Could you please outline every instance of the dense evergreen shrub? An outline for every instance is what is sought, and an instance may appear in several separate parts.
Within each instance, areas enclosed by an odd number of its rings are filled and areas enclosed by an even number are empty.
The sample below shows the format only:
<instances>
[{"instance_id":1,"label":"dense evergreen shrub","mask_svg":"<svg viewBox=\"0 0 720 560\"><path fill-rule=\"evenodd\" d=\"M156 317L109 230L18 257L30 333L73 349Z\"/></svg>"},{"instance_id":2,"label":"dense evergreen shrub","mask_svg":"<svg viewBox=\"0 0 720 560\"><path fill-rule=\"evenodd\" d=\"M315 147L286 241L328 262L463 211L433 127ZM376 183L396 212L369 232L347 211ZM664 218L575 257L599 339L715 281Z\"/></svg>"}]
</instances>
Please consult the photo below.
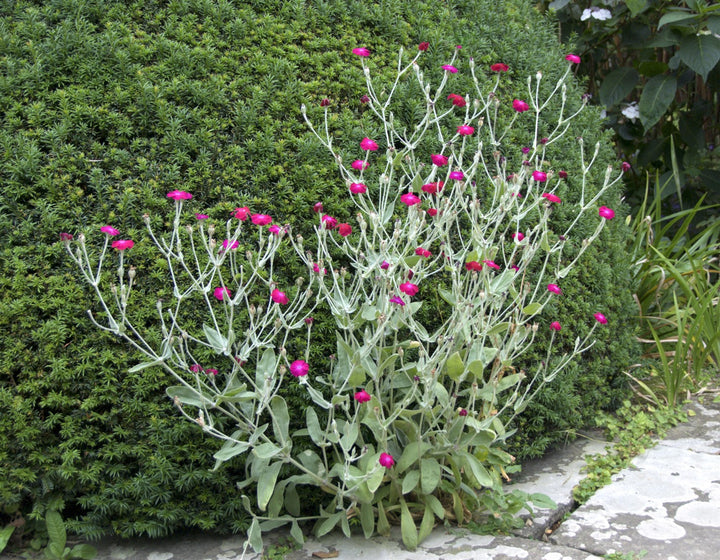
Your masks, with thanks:
<instances>
[{"instance_id":1,"label":"dense evergreen shrub","mask_svg":"<svg viewBox=\"0 0 720 560\"><path fill-rule=\"evenodd\" d=\"M185 525L224 531L243 528L245 521L233 483L243 478L241 461L210 472L212 454L218 444L180 420L162 392L168 380L152 368L128 374L137 357L125 347L92 329L83 314L93 303L80 286L57 241L60 231L100 236L98 228L108 222L139 241L134 249L140 287L150 302L167 291L162 264L154 261L140 232L145 211L159 222L167 218L166 192L178 188L193 192L195 208L223 221L234 207L248 205L302 231L313 220L312 204L319 200L339 218L352 219L333 163L308 132L299 113L303 102L314 112L323 98L330 99L335 137L348 148L364 135L363 79L349 52L358 45L371 47L374 75L389 74L398 46L414 49L421 40L430 42L429 60L441 65L457 43L474 56L477 65L506 62L515 78L508 99L523 95L524 78L542 68L550 83L562 70L557 63L564 53L554 44L553 28L524 1L401 2L176 0L168 3L59 0L50 3L22 1L0 7L0 113L3 122L0 131L0 330L0 500L6 513L39 519L50 500L63 499L72 529L84 534L163 535ZM589 353L552 385L519 421L516 451L525 456L538 454L550 443L591 420L597 408L614 406L622 394L622 369L634 351L627 270L623 263L626 235L617 192L612 204L619 214L573 276L566 279L554 314L559 317L589 317L601 307L612 323ZM571 172L579 166L575 150L559 145L551 155L553 169L568 169L567 196L578 189ZM313 360L323 364L335 341L333 326L317 319ZM603 140L597 114L590 111L575 122L572 137L585 136L588 146ZM599 157L610 164L612 151L603 146ZM581 90L568 91L573 104L578 104ZM155 312L150 304L143 319L149 321ZM558 229L566 216L557 211Z\"/></svg>"}]
</instances>

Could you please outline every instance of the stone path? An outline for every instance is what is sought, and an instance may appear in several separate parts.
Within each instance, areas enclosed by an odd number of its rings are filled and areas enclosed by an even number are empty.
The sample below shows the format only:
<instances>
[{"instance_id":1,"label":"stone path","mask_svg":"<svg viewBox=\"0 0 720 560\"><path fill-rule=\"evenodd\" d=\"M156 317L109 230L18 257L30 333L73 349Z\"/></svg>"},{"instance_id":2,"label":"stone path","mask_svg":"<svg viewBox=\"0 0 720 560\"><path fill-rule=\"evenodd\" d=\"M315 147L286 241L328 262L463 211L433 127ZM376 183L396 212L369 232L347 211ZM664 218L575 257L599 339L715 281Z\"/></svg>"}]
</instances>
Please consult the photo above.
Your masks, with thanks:
<instances>
[{"instance_id":1,"label":"stone path","mask_svg":"<svg viewBox=\"0 0 720 560\"><path fill-rule=\"evenodd\" d=\"M309 539L303 548L286 554L285 560L312 560L318 552L340 559L403 560L598 560L613 553L624 560L710 560L720 556L720 404L704 403L690 406L695 413L687 422L670 430L666 438L634 460L633 466L615 475L611 484L601 489L585 504L573 511L572 488L582 477L583 456L603 450L606 444L598 440L580 440L525 467L521 482L513 486L525 491L546 493L558 503L558 509L540 511L534 522L511 536L496 537L476 535L464 530L437 528L413 553L404 549L397 528L387 537L349 539L335 532L320 539ZM158 540L102 541L96 560L259 560L261 556L249 551L243 556L243 536L221 537L190 535ZM566 518L551 534L547 529L566 514Z\"/></svg>"}]
</instances>

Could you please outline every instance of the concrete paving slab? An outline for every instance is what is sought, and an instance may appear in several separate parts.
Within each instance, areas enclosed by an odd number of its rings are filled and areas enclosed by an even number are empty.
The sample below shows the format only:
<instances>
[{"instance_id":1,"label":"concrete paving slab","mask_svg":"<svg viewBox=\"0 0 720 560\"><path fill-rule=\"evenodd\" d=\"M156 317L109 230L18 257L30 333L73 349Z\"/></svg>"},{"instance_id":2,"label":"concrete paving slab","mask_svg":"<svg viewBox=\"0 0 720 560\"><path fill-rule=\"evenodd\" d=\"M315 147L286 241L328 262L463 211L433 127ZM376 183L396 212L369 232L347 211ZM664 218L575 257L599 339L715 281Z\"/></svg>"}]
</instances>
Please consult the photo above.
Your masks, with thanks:
<instances>
[{"instance_id":1,"label":"concrete paving slab","mask_svg":"<svg viewBox=\"0 0 720 560\"><path fill-rule=\"evenodd\" d=\"M601 489L585 504L572 513L549 538L551 542L601 555L614 552L641 555L644 560L690 560L715 558L720 550L720 421L720 404L694 404L690 407L695 413L688 422L670 430L664 440L635 459L632 466L615 475L611 484Z\"/></svg>"}]
</instances>

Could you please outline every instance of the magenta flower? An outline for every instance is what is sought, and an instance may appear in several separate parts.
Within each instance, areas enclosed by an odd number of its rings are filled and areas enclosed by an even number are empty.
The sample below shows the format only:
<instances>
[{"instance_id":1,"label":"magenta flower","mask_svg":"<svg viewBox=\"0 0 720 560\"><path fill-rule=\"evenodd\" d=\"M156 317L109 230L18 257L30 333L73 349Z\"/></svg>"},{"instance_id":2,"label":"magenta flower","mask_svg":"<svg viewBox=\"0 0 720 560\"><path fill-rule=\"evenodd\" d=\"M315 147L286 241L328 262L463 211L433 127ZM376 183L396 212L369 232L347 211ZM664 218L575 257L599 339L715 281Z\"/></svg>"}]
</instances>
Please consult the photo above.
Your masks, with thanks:
<instances>
[{"instance_id":1,"label":"magenta flower","mask_svg":"<svg viewBox=\"0 0 720 560\"><path fill-rule=\"evenodd\" d=\"M553 293L560 295L562 294L561 288L556 284L551 283L547 285L547 290Z\"/></svg>"},{"instance_id":2,"label":"magenta flower","mask_svg":"<svg viewBox=\"0 0 720 560\"><path fill-rule=\"evenodd\" d=\"M594 314L594 318L596 319L598 323L603 324L607 324L608 320L607 319L603 314L598 312Z\"/></svg>"},{"instance_id":3,"label":"magenta flower","mask_svg":"<svg viewBox=\"0 0 720 560\"><path fill-rule=\"evenodd\" d=\"M538 182L545 182L547 179L547 174L544 172L538 170L534 170L532 174L533 179Z\"/></svg>"},{"instance_id":4,"label":"magenta flower","mask_svg":"<svg viewBox=\"0 0 720 560\"><path fill-rule=\"evenodd\" d=\"M464 173L461 171L454 171L449 174L449 178L452 180L456 180L459 181L464 179Z\"/></svg>"},{"instance_id":5,"label":"magenta flower","mask_svg":"<svg viewBox=\"0 0 720 560\"><path fill-rule=\"evenodd\" d=\"M427 42L421 42L418 46L418 50L423 51L427 51L429 47L429 43Z\"/></svg>"},{"instance_id":6,"label":"magenta flower","mask_svg":"<svg viewBox=\"0 0 720 560\"><path fill-rule=\"evenodd\" d=\"M274 235L279 235L281 231L281 230L280 226L274 224L269 226L268 229L269 232Z\"/></svg>"},{"instance_id":7,"label":"magenta flower","mask_svg":"<svg viewBox=\"0 0 720 560\"><path fill-rule=\"evenodd\" d=\"M294 360L290 366L290 370L291 374L295 377L302 377L307 375L309 371L309 364L303 360Z\"/></svg>"},{"instance_id":8,"label":"magenta flower","mask_svg":"<svg viewBox=\"0 0 720 560\"><path fill-rule=\"evenodd\" d=\"M351 167L356 170L363 170L368 168L369 167L369 163L364 161L365 160L356 160L351 163Z\"/></svg>"},{"instance_id":9,"label":"magenta flower","mask_svg":"<svg viewBox=\"0 0 720 560\"><path fill-rule=\"evenodd\" d=\"M419 290L419 288L417 285L410 282L406 282L399 286L400 291L411 297L415 296Z\"/></svg>"},{"instance_id":10,"label":"magenta flower","mask_svg":"<svg viewBox=\"0 0 720 560\"><path fill-rule=\"evenodd\" d=\"M494 72L507 72L509 69L508 65L504 63L496 63L491 65L490 69Z\"/></svg>"},{"instance_id":11,"label":"magenta flower","mask_svg":"<svg viewBox=\"0 0 720 560\"><path fill-rule=\"evenodd\" d=\"M518 242L522 242L525 237L525 235L521 232L517 232L512 235L512 238L516 240Z\"/></svg>"},{"instance_id":12,"label":"magenta flower","mask_svg":"<svg viewBox=\"0 0 720 560\"><path fill-rule=\"evenodd\" d=\"M394 466L395 462L394 458L390 454L386 453L381 453L379 460L379 464L384 467L386 468L390 468Z\"/></svg>"},{"instance_id":13,"label":"magenta flower","mask_svg":"<svg viewBox=\"0 0 720 560\"><path fill-rule=\"evenodd\" d=\"M285 293L277 289L273 289L271 293L271 297L272 301L278 304L284 305L290 302Z\"/></svg>"},{"instance_id":14,"label":"magenta flower","mask_svg":"<svg viewBox=\"0 0 720 560\"><path fill-rule=\"evenodd\" d=\"M466 103L465 98L457 94L449 94L447 97L448 100L452 100L452 104L455 106L461 107L465 107Z\"/></svg>"},{"instance_id":15,"label":"magenta flower","mask_svg":"<svg viewBox=\"0 0 720 560\"><path fill-rule=\"evenodd\" d=\"M362 403L369 402L372 398L369 393L368 393L364 390L360 390L354 394L354 398L358 403Z\"/></svg>"},{"instance_id":16,"label":"magenta flower","mask_svg":"<svg viewBox=\"0 0 720 560\"><path fill-rule=\"evenodd\" d=\"M323 215L321 219L321 223L324 228L327 229L334 229L337 225L338 224L337 219L331 216L327 215Z\"/></svg>"},{"instance_id":17,"label":"magenta flower","mask_svg":"<svg viewBox=\"0 0 720 560\"><path fill-rule=\"evenodd\" d=\"M240 207L235 209L234 212L234 218L244 221L247 220L250 211L248 207L246 206L244 207Z\"/></svg>"},{"instance_id":18,"label":"magenta flower","mask_svg":"<svg viewBox=\"0 0 720 560\"><path fill-rule=\"evenodd\" d=\"M443 64L442 69L448 72L453 74L458 72L457 68L451 65L444 65Z\"/></svg>"},{"instance_id":19,"label":"magenta flower","mask_svg":"<svg viewBox=\"0 0 720 560\"><path fill-rule=\"evenodd\" d=\"M370 102L370 98L366 95L362 95L360 98L360 102L363 104Z\"/></svg>"},{"instance_id":20,"label":"magenta flower","mask_svg":"<svg viewBox=\"0 0 720 560\"><path fill-rule=\"evenodd\" d=\"M567 55L566 55L565 59L571 63L575 64L579 64L581 60L580 57L574 54L569 54Z\"/></svg>"},{"instance_id":21,"label":"magenta flower","mask_svg":"<svg viewBox=\"0 0 720 560\"><path fill-rule=\"evenodd\" d=\"M252 214L251 219L252 223L256 225L261 226L269 225L272 221L272 217L268 215L262 214Z\"/></svg>"},{"instance_id":22,"label":"magenta flower","mask_svg":"<svg viewBox=\"0 0 720 560\"><path fill-rule=\"evenodd\" d=\"M468 411L464 408L460 408L458 411L458 415L464 417L468 415Z\"/></svg>"},{"instance_id":23,"label":"magenta flower","mask_svg":"<svg viewBox=\"0 0 720 560\"><path fill-rule=\"evenodd\" d=\"M367 188L365 184L361 183L351 183L349 189L352 194L364 194L367 190Z\"/></svg>"},{"instance_id":24,"label":"magenta flower","mask_svg":"<svg viewBox=\"0 0 720 560\"><path fill-rule=\"evenodd\" d=\"M327 98L323 98L320 103L321 108L322 107L326 107L329 106L330 102L331 101Z\"/></svg>"},{"instance_id":25,"label":"magenta flower","mask_svg":"<svg viewBox=\"0 0 720 560\"><path fill-rule=\"evenodd\" d=\"M436 216L438 212L439 211L435 208L429 208L427 211L428 215L432 217Z\"/></svg>"},{"instance_id":26,"label":"magenta flower","mask_svg":"<svg viewBox=\"0 0 720 560\"><path fill-rule=\"evenodd\" d=\"M515 111L520 112L524 112L529 110L529 105L524 101L516 99L514 99L512 104Z\"/></svg>"},{"instance_id":27,"label":"magenta flower","mask_svg":"<svg viewBox=\"0 0 720 560\"><path fill-rule=\"evenodd\" d=\"M363 47L353 48L352 53L354 54L361 57L369 57L370 53L369 49Z\"/></svg>"},{"instance_id":28,"label":"magenta flower","mask_svg":"<svg viewBox=\"0 0 720 560\"><path fill-rule=\"evenodd\" d=\"M421 203L421 199L413 193L407 193L400 196L400 201L405 204L409 207Z\"/></svg>"},{"instance_id":29,"label":"magenta flower","mask_svg":"<svg viewBox=\"0 0 720 560\"><path fill-rule=\"evenodd\" d=\"M214 290L213 294L216 299L220 301L224 300L223 299L226 294L228 298L232 298L231 291L226 287L216 287Z\"/></svg>"},{"instance_id":30,"label":"magenta flower","mask_svg":"<svg viewBox=\"0 0 720 560\"><path fill-rule=\"evenodd\" d=\"M424 248L420 247L419 247L415 249L415 254L424 258L430 257L432 254L430 251Z\"/></svg>"},{"instance_id":31,"label":"magenta flower","mask_svg":"<svg viewBox=\"0 0 720 560\"><path fill-rule=\"evenodd\" d=\"M100 228L101 232L105 233L110 237L118 235L121 232L115 228L111 226L107 225Z\"/></svg>"},{"instance_id":32,"label":"magenta flower","mask_svg":"<svg viewBox=\"0 0 720 560\"><path fill-rule=\"evenodd\" d=\"M201 365L199 364L194 364L189 367L189 368L192 373L200 373L203 369Z\"/></svg>"},{"instance_id":33,"label":"magenta flower","mask_svg":"<svg viewBox=\"0 0 720 560\"><path fill-rule=\"evenodd\" d=\"M369 138L366 137L361 140L360 145L361 149L367 151L374 151L378 150L378 144Z\"/></svg>"},{"instance_id":34,"label":"magenta flower","mask_svg":"<svg viewBox=\"0 0 720 560\"><path fill-rule=\"evenodd\" d=\"M72 234L64 232L62 232L59 234L61 242L66 242L66 243L73 240L73 238Z\"/></svg>"},{"instance_id":35,"label":"magenta flower","mask_svg":"<svg viewBox=\"0 0 720 560\"><path fill-rule=\"evenodd\" d=\"M466 270L471 271L478 271L482 270L482 264L476 261L470 261L465 263L465 266Z\"/></svg>"},{"instance_id":36,"label":"magenta flower","mask_svg":"<svg viewBox=\"0 0 720 560\"><path fill-rule=\"evenodd\" d=\"M564 179L565 179L568 177L568 173L566 171L562 170L558 172L558 174L559 178Z\"/></svg>"},{"instance_id":37,"label":"magenta flower","mask_svg":"<svg viewBox=\"0 0 720 560\"><path fill-rule=\"evenodd\" d=\"M466 125L461 125L457 127L457 133L461 135L466 136L472 135L475 131L475 130L472 126Z\"/></svg>"},{"instance_id":38,"label":"magenta flower","mask_svg":"<svg viewBox=\"0 0 720 560\"><path fill-rule=\"evenodd\" d=\"M352 228L349 224L345 223L341 223L338 227L338 232L342 237L346 237L352 234Z\"/></svg>"},{"instance_id":39,"label":"magenta flower","mask_svg":"<svg viewBox=\"0 0 720 560\"><path fill-rule=\"evenodd\" d=\"M383 261L380 265L381 270L385 270L389 269L390 265L391 264L384 260Z\"/></svg>"},{"instance_id":40,"label":"magenta flower","mask_svg":"<svg viewBox=\"0 0 720 560\"><path fill-rule=\"evenodd\" d=\"M175 190L167 193L167 197L172 199L176 201L193 199L191 193L183 191Z\"/></svg>"},{"instance_id":41,"label":"magenta flower","mask_svg":"<svg viewBox=\"0 0 720 560\"><path fill-rule=\"evenodd\" d=\"M599 216L606 219L606 220L610 220L614 218L615 214L614 210L611 209L605 206L601 206L599 209Z\"/></svg>"},{"instance_id":42,"label":"magenta flower","mask_svg":"<svg viewBox=\"0 0 720 560\"><path fill-rule=\"evenodd\" d=\"M422 186L421 189L422 191L432 195L442 190L444 183L442 180L437 182L429 183Z\"/></svg>"},{"instance_id":43,"label":"magenta flower","mask_svg":"<svg viewBox=\"0 0 720 560\"><path fill-rule=\"evenodd\" d=\"M117 240L110 245L115 249L119 251L123 251L131 248L134 246L134 242L131 240Z\"/></svg>"},{"instance_id":44,"label":"magenta flower","mask_svg":"<svg viewBox=\"0 0 720 560\"><path fill-rule=\"evenodd\" d=\"M211 375L215 376L219 373L217 369L213 368L207 368L203 370L206 375Z\"/></svg>"},{"instance_id":45,"label":"magenta flower","mask_svg":"<svg viewBox=\"0 0 720 560\"><path fill-rule=\"evenodd\" d=\"M316 273L320 273L320 271L321 271L318 263L313 263L313 271ZM327 273L327 271L324 267L322 270L323 275Z\"/></svg>"},{"instance_id":46,"label":"magenta flower","mask_svg":"<svg viewBox=\"0 0 720 560\"><path fill-rule=\"evenodd\" d=\"M195 216L197 220L204 220L209 218L209 216L205 214L197 213L196 212Z\"/></svg>"},{"instance_id":47,"label":"magenta flower","mask_svg":"<svg viewBox=\"0 0 720 560\"><path fill-rule=\"evenodd\" d=\"M227 248L233 249L237 249L239 246L239 242L236 240L231 243L230 244L230 240L226 239L224 239L222 245L222 249L223 251L229 249Z\"/></svg>"},{"instance_id":48,"label":"magenta flower","mask_svg":"<svg viewBox=\"0 0 720 560\"><path fill-rule=\"evenodd\" d=\"M398 296L393 296L389 298L389 302L392 303L402 306L405 306L405 302Z\"/></svg>"},{"instance_id":49,"label":"magenta flower","mask_svg":"<svg viewBox=\"0 0 720 560\"><path fill-rule=\"evenodd\" d=\"M319 213L323 211L323 204L320 202L318 202L313 205L313 210L315 213Z\"/></svg>"},{"instance_id":50,"label":"magenta flower","mask_svg":"<svg viewBox=\"0 0 720 560\"><path fill-rule=\"evenodd\" d=\"M629 162L625 161L623 162L622 163L622 167L621 165L622 172L626 172L630 170L632 166L631 165Z\"/></svg>"},{"instance_id":51,"label":"magenta flower","mask_svg":"<svg viewBox=\"0 0 720 560\"><path fill-rule=\"evenodd\" d=\"M528 154L530 150L530 148L528 147L523 147L521 150L522 153L524 154Z\"/></svg>"},{"instance_id":52,"label":"magenta flower","mask_svg":"<svg viewBox=\"0 0 720 560\"><path fill-rule=\"evenodd\" d=\"M500 270L501 267L493 261L491 260L483 260L482 262L489 267L498 270Z\"/></svg>"},{"instance_id":53,"label":"magenta flower","mask_svg":"<svg viewBox=\"0 0 720 560\"><path fill-rule=\"evenodd\" d=\"M555 194L549 193L543 193L541 196L551 203L561 203L561 199L557 196Z\"/></svg>"},{"instance_id":54,"label":"magenta flower","mask_svg":"<svg viewBox=\"0 0 720 560\"><path fill-rule=\"evenodd\" d=\"M432 154L431 157L432 163L437 166L442 166L447 165L449 159L445 156L440 154Z\"/></svg>"},{"instance_id":55,"label":"magenta flower","mask_svg":"<svg viewBox=\"0 0 720 560\"><path fill-rule=\"evenodd\" d=\"M557 321L553 321L550 325L550 329L558 332L561 331L561 324Z\"/></svg>"},{"instance_id":56,"label":"magenta flower","mask_svg":"<svg viewBox=\"0 0 720 560\"><path fill-rule=\"evenodd\" d=\"M304 321L307 325L312 325L314 321L314 318L310 316L305 318Z\"/></svg>"}]
</instances>

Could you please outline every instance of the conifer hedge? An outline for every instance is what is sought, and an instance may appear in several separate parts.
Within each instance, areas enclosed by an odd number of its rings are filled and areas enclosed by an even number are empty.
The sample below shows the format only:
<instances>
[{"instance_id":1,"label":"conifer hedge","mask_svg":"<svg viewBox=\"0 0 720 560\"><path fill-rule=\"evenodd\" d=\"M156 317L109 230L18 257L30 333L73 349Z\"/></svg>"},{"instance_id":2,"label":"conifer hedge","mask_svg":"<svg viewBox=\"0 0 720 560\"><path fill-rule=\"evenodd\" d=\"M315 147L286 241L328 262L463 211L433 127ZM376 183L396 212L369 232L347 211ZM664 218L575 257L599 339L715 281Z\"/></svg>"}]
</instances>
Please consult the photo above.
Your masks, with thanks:
<instances>
[{"instance_id":1,"label":"conifer hedge","mask_svg":"<svg viewBox=\"0 0 720 560\"><path fill-rule=\"evenodd\" d=\"M58 233L85 231L90 241L102 239L99 228L110 223L138 241L132 253L138 267L138 289L151 302L168 290L163 267L143 240L142 214L148 212L161 223L171 212L164 193L179 188L193 193L195 209L222 223L234 208L245 205L308 232L314 203L321 200L341 220L353 219L335 167L309 133L300 115L301 103L319 115L321 99L329 98L334 133L340 145L355 146L364 133L363 76L350 51L358 45L372 49L371 65L375 76L391 75L399 47L415 49L420 41L430 42L429 64L442 65L457 44L474 57L477 66L508 63L513 80L508 99L526 92L526 78L542 68L550 84L564 69L552 26L525 0L387 1L174 0L170 1L56 0L49 2L20 0L0 8L0 318L0 527L8 516L22 515L32 524L49 507L60 507L73 530L90 538L106 534L162 536L182 527L235 532L247 524L234 483L244 478L241 459L210 471L218 443L181 420L164 393L166 374L152 368L128 374L138 356L112 338L94 330L84 314L94 303L65 257ZM635 353L623 211L617 191L609 202L619 213L562 288L565 294L552 311L556 317L589 317L601 308L612 326L599 332L597 345L542 393L519 421L514 451L524 457L540 454L549 444L591 421L597 410L614 406L623 395L622 371ZM578 169L574 138L607 142L597 113L589 110L574 123L568 141L551 152L555 169ZM318 365L326 361L335 339L333 325L318 319L312 358ZM599 156L602 162L616 164L606 143ZM150 323L155 312L151 303L138 317ZM568 92L572 104L580 104L581 87ZM564 196L578 189L570 173ZM293 402L299 411L304 403L298 395ZM569 217L557 212L558 225ZM527 362L543 359L541 350Z\"/></svg>"}]
</instances>

